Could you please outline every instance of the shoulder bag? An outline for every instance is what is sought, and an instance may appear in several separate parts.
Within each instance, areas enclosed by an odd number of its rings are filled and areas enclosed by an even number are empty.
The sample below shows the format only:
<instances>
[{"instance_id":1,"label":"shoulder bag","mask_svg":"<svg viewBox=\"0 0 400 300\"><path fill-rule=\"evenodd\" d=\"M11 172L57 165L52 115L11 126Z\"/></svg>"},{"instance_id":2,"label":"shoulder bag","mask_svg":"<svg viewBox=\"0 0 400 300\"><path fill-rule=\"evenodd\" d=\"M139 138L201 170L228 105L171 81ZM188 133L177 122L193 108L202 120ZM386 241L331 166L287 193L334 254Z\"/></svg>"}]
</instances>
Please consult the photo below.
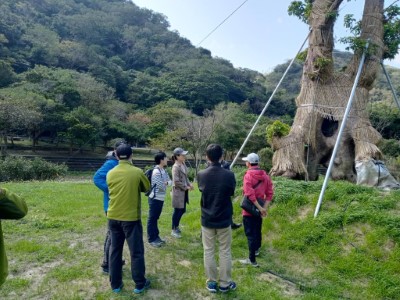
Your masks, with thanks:
<instances>
[{"instance_id":1,"label":"shoulder bag","mask_svg":"<svg viewBox=\"0 0 400 300\"><path fill-rule=\"evenodd\" d=\"M250 214L255 217L261 217L261 214L259 210L251 200L245 195L244 195L240 203L240 207ZM264 201L260 199L257 199L258 202L261 207L263 207L264 203ZM254 189L263 181L259 181L253 188Z\"/></svg>"}]
</instances>

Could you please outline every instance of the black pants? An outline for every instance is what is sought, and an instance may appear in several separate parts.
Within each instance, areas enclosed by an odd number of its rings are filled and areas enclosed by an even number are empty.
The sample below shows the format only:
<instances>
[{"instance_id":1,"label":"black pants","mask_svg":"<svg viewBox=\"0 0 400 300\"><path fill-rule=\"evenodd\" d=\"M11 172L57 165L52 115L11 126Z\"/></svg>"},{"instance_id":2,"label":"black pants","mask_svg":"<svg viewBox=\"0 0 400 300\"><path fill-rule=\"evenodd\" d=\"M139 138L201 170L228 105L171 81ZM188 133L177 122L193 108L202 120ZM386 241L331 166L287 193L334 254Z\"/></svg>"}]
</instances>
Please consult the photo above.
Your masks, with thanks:
<instances>
[{"instance_id":1,"label":"black pants","mask_svg":"<svg viewBox=\"0 0 400 300\"><path fill-rule=\"evenodd\" d=\"M149 207L149 214L148 218L147 227L148 242L150 243L158 239L159 237L158 220L161 214L164 202L164 201L159 200L150 198L148 199Z\"/></svg>"},{"instance_id":2,"label":"black pants","mask_svg":"<svg viewBox=\"0 0 400 300\"><path fill-rule=\"evenodd\" d=\"M103 262L101 266L101 267L106 268L108 269L109 265L109 252L111 244L111 234L110 232L108 222L107 224L107 230L105 239L104 244L104 249Z\"/></svg>"},{"instance_id":3,"label":"black pants","mask_svg":"<svg viewBox=\"0 0 400 300\"><path fill-rule=\"evenodd\" d=\"M121 287L122 283L122 257L124 241L126 240L129 248L131 260L131 266L132 278L136 285L136 288L140 289L143 288L146 281L145 274L145 261L144 256L143 233L143 229L141 220L135 221L118 221L109 219L109 226L111 234L111 244L109 261L111 289L115 289Z\"/></svg>"},{"instance_id":4,"label":"black pants","mask_svg":"<svg viewBox=\"0 0 400 300\"><path fill-rule=\"evenodd\" d=\"M260 217L255 217L243 216L243 221L244 229L248 242L249 254L249 258L251 262L255 262L256 260L255 253L261 246L262 237L261 233L262 227L262 218Z\"/></svg>"},{"instance_id":5,"label":"black pants","mask_svg":"<svg viewBox=\"0 0 400 300\"><path fill-rule=\"evenodd\" d=\"M180 221L183 215L186 211L186 204L188 201L188 192L186 191L185 195L184 208L174 208L174 211L172 217L172 229L175 229L179 227Z\"/></svg>"}]
</instances>

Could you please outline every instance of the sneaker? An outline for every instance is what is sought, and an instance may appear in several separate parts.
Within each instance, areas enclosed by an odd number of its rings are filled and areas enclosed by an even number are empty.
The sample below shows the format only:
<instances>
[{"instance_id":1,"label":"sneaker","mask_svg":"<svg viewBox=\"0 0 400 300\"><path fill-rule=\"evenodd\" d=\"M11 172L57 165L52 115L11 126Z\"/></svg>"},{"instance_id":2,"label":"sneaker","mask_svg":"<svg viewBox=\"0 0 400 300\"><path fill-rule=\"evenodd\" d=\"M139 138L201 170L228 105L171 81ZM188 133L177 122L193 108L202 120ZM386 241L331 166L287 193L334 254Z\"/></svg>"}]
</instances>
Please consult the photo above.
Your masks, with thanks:
<instances>
[{"instance_id":1,"label":"sneaker","mask_svg":"<svg viewBox=\"0 0 400 300\"><path fill-rule=\"evenodd\" d=\"M260 254L260 249L259 249L255 251L255 255L257 258Z\"/></svg>"},{"instance_id":2,"label":"sneaker","mask_svg":"<svg viewBox=\"0 0 400 300\"><path fill-rule=\"evenodd\" d=\"M102 271L104 275L109 275L109 268L107 267L102 267Z\"/></svg>"},{"instance_id":3,"label":"sneaker","mask_svg":"<svg viewBox=\"0 0 400 300\"><path fill-rule=\"evenodd\" d=\"M149 288L151 283L150 280L147 279L143 287L139 289L140 288L136 288L132 291L134 292L132 293L139 294L145 291L145 289Z\"/></svg>"},{"instance_id":4,"label":"sneaker","mask_svg":"<svg viewBox=\"0 0 400 300\"><path fill-rule=\"evenodd\" d=\"M159 237L155 240L161 244L166 244L166 241L162 239Z\"/></svg>"},{"instance_id":5,"label":"sneaker","mask_svg":"<svg viewBox=\"0 0 400 300\"><path fill-rule=\"evenodd\" d=\"M225 293L231 290L233 291L236 290L236 286L237 287L235 282L231 281L232 282L229 282L228 286L224 287L220 287L219 290L223 293Z\"/></svg>"},{"instance_id":6,"label":"sneaker","mask_svg":"<svg viewBox=\"0 0 400 300\"><path fill-rule=\"evenodd\" d=\"M114 294L115 293L120 293L124 285L123 282L120 287L112 290Z\"/></svg>"},{"instance_id":7,"label":"sneaker","mask_svg":"<svg viewBox=\"0 0 400 300\"><path fill-rule=\"evenodd\" d=\"M171 235L176 238L181 238L181 233L177 231L177 229L173 230L172 229Z\"/></svg>"},{"instance_id":8,"label":"sneaker","mask_svg":"<svg viewBox=\"0 0 400 300\"><path fill-rule=\"evenodd\" d=\"M240 223L233 223L232 221L231 228L234 230L239 228L243 225Z\"/></svg>"},{"instance_id":9,"label":"sneaker","mask_svg":"<svg viewBox=\"0 0 400 300\"><path fill-rule=\"evenodd\" d=\"M178 226L175 230L180 234L181 234L181 231L179 227Z\"/></svg>"},{"instance_id":10,"label":"sneaker","mask_svg":"<svg viewBox=\"0 0 400 300\"><path fill-rule=\"evenodd\" d=\"M160 248L162 245L162 243L156 240L154 241L149 243L152 247L156 248Z\"/></svg>"},{"instance_id":11,"label":"sneaker","mask_svg":"<svg viewBox=\"0 0 400 300\"><path fill-rule=\"evenodd\" d=\"M218 289L218 287L217 282L213 281L209 281L205 284L207 284L206 287L208 291L212 293L216 293Z\"/></svg>"},{"instance_id":12,"label":"sneaker","mask_svg":"<svg viewBox=\"0 0 400 300\"><path fill-rule=\"evenodd\" d=\"M246 259L240 260L239 261L240 263L246 265L250 265L254 267L259 267L258 263L256 262L251 262L249 258Z\"/></svg>"}]
</instances>

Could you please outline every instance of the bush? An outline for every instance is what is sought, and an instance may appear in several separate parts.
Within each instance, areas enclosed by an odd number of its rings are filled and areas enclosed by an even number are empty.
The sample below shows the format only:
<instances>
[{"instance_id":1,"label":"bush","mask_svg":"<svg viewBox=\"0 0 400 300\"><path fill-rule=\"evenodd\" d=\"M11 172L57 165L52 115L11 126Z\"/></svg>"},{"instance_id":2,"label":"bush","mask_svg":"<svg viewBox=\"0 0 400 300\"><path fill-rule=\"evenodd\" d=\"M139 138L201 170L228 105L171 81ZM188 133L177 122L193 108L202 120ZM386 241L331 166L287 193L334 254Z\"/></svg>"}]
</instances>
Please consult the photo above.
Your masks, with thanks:
<instances>
[{"instance_id":1,"label":"bush","mask_svg":"<svg viewBox=\"0 0 400 300\"><path fill-rule=\"evenodd\" d=\"M271 168L272 168L272 164L273 150L270 148L267 147L262 149L258 152L260 159L260 168L265 170L268 173Z\"/></svg>"},{"instance_id":2,"label":"bush","mask_svg":"<svg viewBox=\"0 0 400 300\"><path fill-rule=\"evenodd\" d=\"M386 166L390 172L393 177L398 181L400 181L400 156L396 157L398 158L390 157L385 160L385 162Z\"/></svg>"},{"instance_id":3,"label":"bush","mask_svg":"<svg viewBox=\"0 0 400 300\"><path fill-rule=\"evenodd\" d=\"M38 180L52 180L62 176L66 175L67 171L67 167L64 163L60 165L52 163L46 161L41 158L35 158L34 160L30 160L25 158L19 157L8 156L4 160L0 160L0 181L15 181Z\"/></svg>"},{"instance_id":4,"label":"bush","mask_svg":"<svg viewBox=\"0 0 400 300\"><path fill-rule=\"evenodd\" d=\"M400 156L400 143L398 140L392 139L382 139L379 145L380 148L384 155L387 156L395 157Z\"/></svg>"},{"instance_id":5,"label":"bush","mask_svg":"<svg viewBox=\"0 0 400 300\"><path fill-rule=\"evenodd\" d=\"M267 136L267 140L270 145L272 145L273 136L274 137L282 137L288 135L290 131L290 126L278 120L276 121L275 121L270 125L267 126L266 130Z\"/></svg>"}]
</instances>

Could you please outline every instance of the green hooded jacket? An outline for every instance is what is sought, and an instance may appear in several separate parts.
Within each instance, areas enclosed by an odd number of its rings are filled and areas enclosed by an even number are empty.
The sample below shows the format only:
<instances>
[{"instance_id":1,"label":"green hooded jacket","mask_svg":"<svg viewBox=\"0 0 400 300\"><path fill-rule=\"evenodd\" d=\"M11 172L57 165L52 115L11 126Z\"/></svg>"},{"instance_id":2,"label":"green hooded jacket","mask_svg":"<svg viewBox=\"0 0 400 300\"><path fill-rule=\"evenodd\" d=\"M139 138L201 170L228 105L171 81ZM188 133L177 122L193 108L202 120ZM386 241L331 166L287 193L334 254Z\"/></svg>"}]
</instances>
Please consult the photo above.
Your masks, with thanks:
<instances>
[{"instance_id":1,"label":"green hooded jacket","mask_svg":"<svg viewBox=\"0 0 400 300\"><path fill-rule=\"evenodd\" d=\"M27 214L28 210L27 206L24 200L15 194L11 192L4 188L0 189L0 220L9 219L19 219L23 217ZM5 249L2 229L0 221L0 286L3 284L8 274L8 264Z\"/></svg>"}]
</instances>

